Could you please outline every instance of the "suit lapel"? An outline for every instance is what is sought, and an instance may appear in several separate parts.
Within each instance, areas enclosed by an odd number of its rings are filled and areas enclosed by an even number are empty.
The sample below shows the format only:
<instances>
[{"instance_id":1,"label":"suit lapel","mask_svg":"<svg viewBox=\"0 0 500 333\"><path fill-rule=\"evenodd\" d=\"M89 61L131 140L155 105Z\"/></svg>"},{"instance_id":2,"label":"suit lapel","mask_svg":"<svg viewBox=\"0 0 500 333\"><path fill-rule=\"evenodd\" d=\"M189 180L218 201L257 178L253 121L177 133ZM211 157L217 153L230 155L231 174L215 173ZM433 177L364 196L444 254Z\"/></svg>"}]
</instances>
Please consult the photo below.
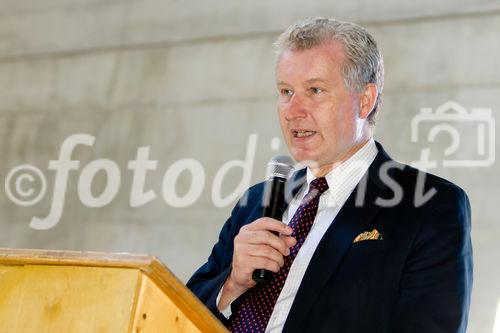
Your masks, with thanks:
<instances>
[{"instance_id":1,"label":"suit lapel","mask_svg":"<svg viewBox=\"0 0 500 333\"><path fill-rule=\"evenodd\" d=\"M289 204L293 198L297 195L299 191L306 183L306 167L295 172L286 183L285 192L285 210L287 209Z\"/></svg>"},{"instance_id":2,"label":"suit lapel","mask_svg":"<svg viewBox=\"0 0 500 333\"><path fill-rule=\"evenodd\" d=\"M290 179L286 182L285 187L285 204L283 208L283 213L285 212L289 205L291 201L297 194L302 187L306 182L306 168L294 172ZM267 199L267 193L268 189L266 188L269 184L265 182L262 191L259 196L258 205L252 208L252 210L246 223L250 223L263 216L264 206ZM241 203L242 207L243 206L247 205L249 199L247 198L243 201Z\"/></svg>"},{"instance_id":3,"label":"suit lapel","mask_svg":"<svg viewBox=\"0 0 500 333\"><path fill-rule=\"evenodd\" d=\"M380 209L375 203L376 198L380 196L385 188L379 177L379 170L382 164L391 160L377 142L378 154L361 181L349 197L326 232L319 244L310 262L291 308L284 327L283 332L294 332L299 327L330 278L333 274L352 243L353 239L364 230ZM356 194L361 191L364 184L366 184L365 200L362 205L356 204Z\"/></svg>"}]
</instances>

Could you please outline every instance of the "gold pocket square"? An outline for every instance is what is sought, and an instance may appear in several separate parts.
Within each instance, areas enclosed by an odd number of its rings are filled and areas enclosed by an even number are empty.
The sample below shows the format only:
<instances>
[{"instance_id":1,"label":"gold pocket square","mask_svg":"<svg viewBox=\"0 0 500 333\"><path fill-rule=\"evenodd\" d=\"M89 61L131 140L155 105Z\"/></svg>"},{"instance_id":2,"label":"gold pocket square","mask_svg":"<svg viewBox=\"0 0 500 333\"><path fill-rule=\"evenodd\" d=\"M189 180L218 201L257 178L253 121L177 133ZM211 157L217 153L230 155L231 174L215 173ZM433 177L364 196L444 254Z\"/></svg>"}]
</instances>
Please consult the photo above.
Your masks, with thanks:
<instances>
[{"instance_id":1,"label":"gold pocket square","mask_svg":"<svg viewBox=\"0 0 500 333\"><path fill-rule=\"evenodd\" d=\"M361 241L370 240L383 240L382 234L379 233L378 230L374 229L371 231L367 231L363 232L356 237L353 241L353 243L356 243Z\"/></svg>"}]
</instances>

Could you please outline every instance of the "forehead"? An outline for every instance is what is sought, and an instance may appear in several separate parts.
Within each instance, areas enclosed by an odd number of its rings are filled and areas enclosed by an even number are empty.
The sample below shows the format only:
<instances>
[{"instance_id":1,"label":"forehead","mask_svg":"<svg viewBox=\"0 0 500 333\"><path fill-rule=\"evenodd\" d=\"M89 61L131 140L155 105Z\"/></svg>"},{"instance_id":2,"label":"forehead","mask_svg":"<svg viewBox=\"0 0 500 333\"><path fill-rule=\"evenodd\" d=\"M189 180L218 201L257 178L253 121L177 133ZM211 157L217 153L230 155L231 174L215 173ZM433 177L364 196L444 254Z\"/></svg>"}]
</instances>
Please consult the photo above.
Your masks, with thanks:
<instances>
[{"instance_id":1,"label":"forehead","mask_svg":"<svg viewBox=\"0 0 500 333\"><path fill-rule=\"evenodd\" d=\"M300 50L286 49L279 54L276 65L276 75L277 81L284 80L292 80L296 79L303 80L308 80L312 78L321 78L330 80L334 80L340 73L340 69L345 57L343 47L340 42L326 42L311 48Z\"/></svg>"}]
</instances>

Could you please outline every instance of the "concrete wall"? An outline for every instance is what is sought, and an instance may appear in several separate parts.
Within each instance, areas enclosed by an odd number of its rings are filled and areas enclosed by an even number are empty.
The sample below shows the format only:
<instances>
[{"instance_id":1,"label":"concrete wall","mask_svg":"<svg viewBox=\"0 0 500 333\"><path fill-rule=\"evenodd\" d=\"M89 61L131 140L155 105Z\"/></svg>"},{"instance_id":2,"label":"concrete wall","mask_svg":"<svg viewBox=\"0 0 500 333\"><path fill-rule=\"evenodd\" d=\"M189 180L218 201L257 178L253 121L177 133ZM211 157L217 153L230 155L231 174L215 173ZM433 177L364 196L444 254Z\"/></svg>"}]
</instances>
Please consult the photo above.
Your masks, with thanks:
<instances>
[{"instance_id":1,"label":"concrete wall","mask_svg":"<svg viewBox=\"0 0 500 333\"><path fill-rule=\"evenodd\" d=\"M386 80L383 108L379 117L376 137L396 159L408 162L418 160L421 149L429 145L425 140L413 144L410 139L411 119L424 107L434 108L451 99L469 109L475 107L492 108L494 118L500 109L500 72L498 68L500 49L500 4L495 0L467 1L376 1L262 1L240 2L216 0L210 2L150 0L20 0L2 1L0 9L0 174L4 177L17 165L28 163L42 169L47 179L47 193L37 205L19 206L0 191L0 247L9 247L139 252L157 255L184 281L206 258L232 205L215 208L211 195L215 174L230 159L245 159L250 134L258 134L253 162L252 182L263 179L266 161L277 152L271 148L271 140L280 135L275 112L275 101L272 42L285 27L300 18L319 15L355 21L369 29L379 42L385 58ZM500 183L498 163L487 167L463 168L436 168L431 171L458 183L469 193L473 209L475 264L475 277L469 332L491 332L500 291L498 260L500 232L495 210ZM74 150L73 158L80 161L80 170L70 172L62 217L56 226L47 230L35 230L28 225L33 216L44 217L50 212L54 185L54 171L48 170L48 161L57 159L61 145L68 135L86 133L96 137L93 147L81 145ZM163 200L161 191L163 175L172 164L183 158L194 158L204 166L206 173L204 190L193 206L177 209ZM90 162L102 157L116 162L121 172L121 186L117 196L110 204L100 208L88 208L79 200L77 186L81 170ZM150 159L158 161L157 170L148 172L145 188L155 190L156 199L141 207L131 208L129 202L132 174L127 168L128 161L135 159L138 147L150 146ZM223 185L223 194L229 194L241 180L241 173L232 170ZM432 145L434 158L441 159L450 139L443 135ZM100 172L91 186L96 196L105 188L106 178ZM182 173L177 182L177 191L181 196L190 186L189 176ZM459 150L460 159L474 153L474 146L466 145ZM465 144L475 138L465 127L461 129L473 139L462 139ZM282 143L278 151L285 151Z\"/></svg>"}]
</instances>

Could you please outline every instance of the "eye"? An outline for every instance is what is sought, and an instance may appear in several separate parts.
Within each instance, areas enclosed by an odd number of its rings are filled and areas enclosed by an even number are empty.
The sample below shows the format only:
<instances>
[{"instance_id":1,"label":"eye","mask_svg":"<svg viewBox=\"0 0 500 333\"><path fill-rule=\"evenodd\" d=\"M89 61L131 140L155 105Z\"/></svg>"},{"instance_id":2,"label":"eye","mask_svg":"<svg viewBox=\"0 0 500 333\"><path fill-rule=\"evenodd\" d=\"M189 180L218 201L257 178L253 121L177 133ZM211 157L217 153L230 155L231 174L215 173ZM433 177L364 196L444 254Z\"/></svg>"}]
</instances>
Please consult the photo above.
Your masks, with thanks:
<instances>
[{"instance_id":1,"label":"eye","mask_svg":"<svg viewBox=\"0 0 500 333\"><path fill-rule=\"evenodd\" d=\"M280 89L280 95L285 96L291 96L293 95L293 91L292 90L283 88L284 89Z\"/></svg>"},{"instance_id":2,"label":"eye","mask_svg":"<svg viewBox=\"0 0 500 333\"><path fill-rule=\"evenodd\" d=\"M318 94L324 91L323 90L323 89L317 87L313 87L309 89L311 90L313 94Z\"/></svg>"}]
</instances>

